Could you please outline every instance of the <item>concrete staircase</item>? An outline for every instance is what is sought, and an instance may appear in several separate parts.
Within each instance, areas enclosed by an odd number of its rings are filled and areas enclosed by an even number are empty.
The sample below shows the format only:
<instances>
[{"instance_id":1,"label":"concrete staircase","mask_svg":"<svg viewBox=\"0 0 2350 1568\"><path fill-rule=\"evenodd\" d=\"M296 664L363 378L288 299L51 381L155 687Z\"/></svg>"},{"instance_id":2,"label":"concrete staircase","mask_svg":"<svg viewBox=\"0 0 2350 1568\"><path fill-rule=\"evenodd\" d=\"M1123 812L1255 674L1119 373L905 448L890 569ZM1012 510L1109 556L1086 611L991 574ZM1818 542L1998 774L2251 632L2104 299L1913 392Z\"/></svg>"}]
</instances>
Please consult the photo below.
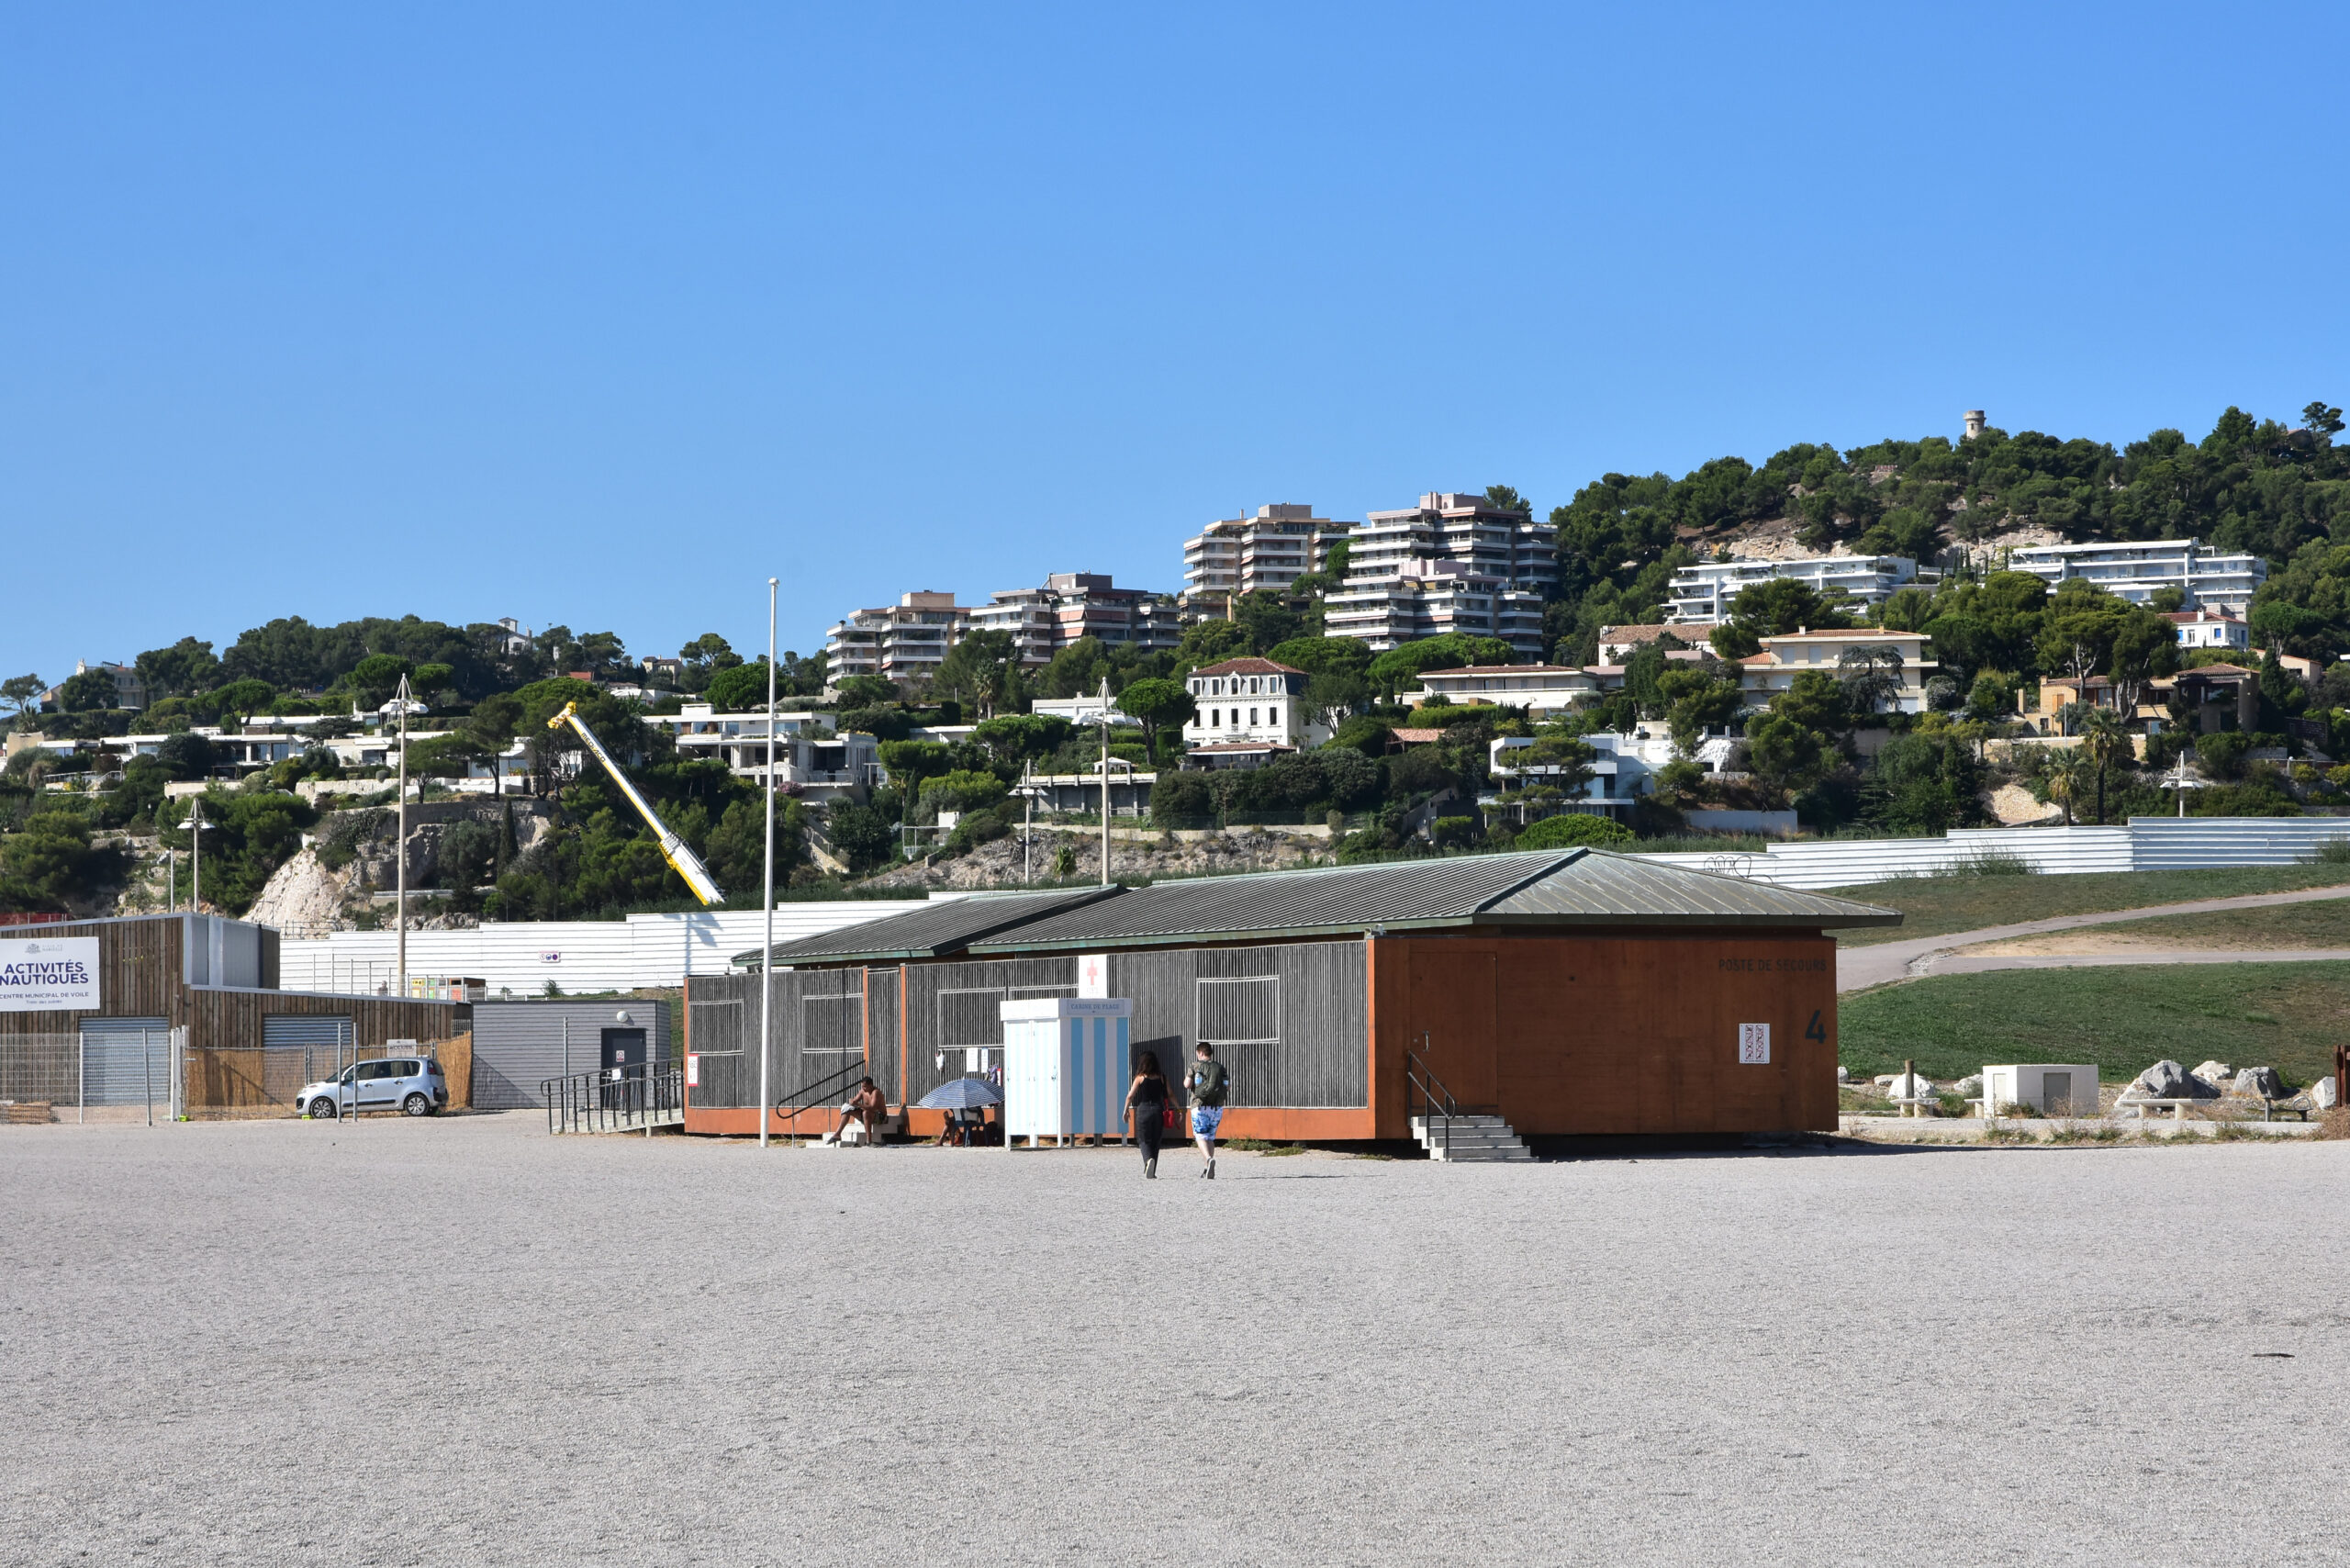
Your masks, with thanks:
<instances>
[{"instance_id":1,"label":"concrete staircase","mask_svg":"<svg viewBox=\"0 0 2350 1568\"><path fill-rule=\"evenodd\" d=\"M1413 1116L1409 1123L1414 1135L1433 1159L1460 1162L1531 1162L1535 1158L1503 1118L1489 1114L1463 1114L1450 1118L1448 1149L1445 1118Z\"/></svg>"}]
</instances>

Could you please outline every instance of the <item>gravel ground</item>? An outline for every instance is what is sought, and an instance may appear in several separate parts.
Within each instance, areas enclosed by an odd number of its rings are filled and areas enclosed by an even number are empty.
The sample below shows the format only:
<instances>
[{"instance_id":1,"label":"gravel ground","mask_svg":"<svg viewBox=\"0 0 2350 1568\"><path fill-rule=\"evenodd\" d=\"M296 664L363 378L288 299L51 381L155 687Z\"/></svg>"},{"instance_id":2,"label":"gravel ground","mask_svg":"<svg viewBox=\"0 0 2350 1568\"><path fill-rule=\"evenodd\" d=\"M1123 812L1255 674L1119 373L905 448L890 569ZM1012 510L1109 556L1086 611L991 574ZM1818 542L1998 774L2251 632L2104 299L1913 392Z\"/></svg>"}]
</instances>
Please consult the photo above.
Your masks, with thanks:
<instances>
[{"instance_id":1,"label":"gravel ground","mask_svg":"<svg viewBox=\"0 0 2350 1568\"><path fill-rule=\"evenodd\" d=\"M413 1122L0 1129L0 1185L12 1211L0 1305L11 1352L0 1411L0 1562L39 1564L1041 1562L2315 1562L2344 1555L2349 1256L2324 1238L2350 1172L2350 1146L1707 1153L1484 1168L1334 1158L1227 1156L1211 1185L1176 1151L1154 1185L1125 1152L769 1149L679 1137L557 1141L530 1114Z\"/></svg>"}]
</instances>

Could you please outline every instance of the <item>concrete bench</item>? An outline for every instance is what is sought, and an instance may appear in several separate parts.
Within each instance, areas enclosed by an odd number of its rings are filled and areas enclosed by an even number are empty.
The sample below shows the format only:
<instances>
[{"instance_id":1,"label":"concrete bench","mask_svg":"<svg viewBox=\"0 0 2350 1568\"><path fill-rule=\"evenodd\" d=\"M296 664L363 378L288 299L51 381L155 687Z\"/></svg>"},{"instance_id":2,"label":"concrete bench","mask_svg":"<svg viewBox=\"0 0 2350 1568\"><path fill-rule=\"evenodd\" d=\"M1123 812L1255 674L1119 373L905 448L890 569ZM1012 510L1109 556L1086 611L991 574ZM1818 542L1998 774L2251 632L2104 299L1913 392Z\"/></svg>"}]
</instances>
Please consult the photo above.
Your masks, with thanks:
<instances>
[{"instance_id":1,"label":"concrete bench","mask_svg":"<svg viewBox=\"0 0 2350 1568\"><path fill-rule=\"evenodd\" d=\"M1898 1108L1896 1114L1907 1117L1923 1117L1930 1114L1929 1108L1939 1108L1939 1097L1906 1097L1886 1095L1885 1099Z\"/></svg>"},{"instance_id":2,"label":"concrete bench","mask_svg":"<svg viewBox=\"0 0 2350 1568\"><path fill-rule=\"evenodd\" d=\"M2118 1102L2115 1107L2116 1112L2132 1107L2171 1109L2174 1121L2183 1121L2187 1108L2204 1106L2217 1102L2191 1097L2172 1098L2148 1098L2128 1099Z\"/></svg>"}]
</instances>

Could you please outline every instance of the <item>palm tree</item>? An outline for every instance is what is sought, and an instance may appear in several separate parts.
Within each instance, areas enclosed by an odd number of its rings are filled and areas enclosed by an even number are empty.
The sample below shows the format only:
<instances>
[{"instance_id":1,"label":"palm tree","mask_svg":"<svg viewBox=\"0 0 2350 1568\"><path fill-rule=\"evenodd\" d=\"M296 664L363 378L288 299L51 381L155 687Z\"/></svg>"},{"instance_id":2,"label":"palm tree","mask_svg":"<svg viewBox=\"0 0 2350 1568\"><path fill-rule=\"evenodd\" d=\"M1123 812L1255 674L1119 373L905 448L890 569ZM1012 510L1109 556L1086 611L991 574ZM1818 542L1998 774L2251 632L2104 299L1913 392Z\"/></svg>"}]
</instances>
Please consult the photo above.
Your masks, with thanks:
<instances>
[{"instance_id":1,"label":"palm tree","mask_svg":"<svg viewBox=\"0 0 2350 1568\"><path fill-rule=\"evenodd\" d=\"M2074 825L2073 807L2089 784L2090 760L2082 748L2065 748L2050 758L2047 768L2047 787L2049 797L2064 808L2066 826Z\"/></svg>"},{"instance_id":2,"label":"palm tree","mask_svg":"<svg viewBox=\"0 0 2350 1568\"><path fill-rule=\"evenodd\" d=\"M2132 741L2121 715L2111 708L2092 708L2082 719L2078 729L2083 741L2080 749L2095 767L2097 823L2103 824L2106 775L2109 767L2132 754Z\"/></svg>"}]
</instances>

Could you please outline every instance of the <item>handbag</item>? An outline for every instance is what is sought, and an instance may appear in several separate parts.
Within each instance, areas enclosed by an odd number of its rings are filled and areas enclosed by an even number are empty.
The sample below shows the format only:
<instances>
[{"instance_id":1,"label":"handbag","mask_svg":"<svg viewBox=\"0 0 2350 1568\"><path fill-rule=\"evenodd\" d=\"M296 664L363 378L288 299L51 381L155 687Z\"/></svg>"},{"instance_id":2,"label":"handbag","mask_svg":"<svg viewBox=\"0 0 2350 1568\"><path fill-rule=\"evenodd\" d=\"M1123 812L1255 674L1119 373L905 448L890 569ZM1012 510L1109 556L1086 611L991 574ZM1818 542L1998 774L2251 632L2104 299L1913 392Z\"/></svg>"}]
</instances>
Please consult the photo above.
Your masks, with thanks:
<instances>
[{"instance_id":1,"label":"handbag","mask_svg":"<svg viewBox=\"0 0 2350 1568\"><path fill-rule=\"evenodd\" d=\"M1161 1116L1162 1127L1167 1130L1175 1130L1178 1126L1178 1115L1175 1106L1171 1103L1163 1103Z\"/></svg>"}]
</instances>

